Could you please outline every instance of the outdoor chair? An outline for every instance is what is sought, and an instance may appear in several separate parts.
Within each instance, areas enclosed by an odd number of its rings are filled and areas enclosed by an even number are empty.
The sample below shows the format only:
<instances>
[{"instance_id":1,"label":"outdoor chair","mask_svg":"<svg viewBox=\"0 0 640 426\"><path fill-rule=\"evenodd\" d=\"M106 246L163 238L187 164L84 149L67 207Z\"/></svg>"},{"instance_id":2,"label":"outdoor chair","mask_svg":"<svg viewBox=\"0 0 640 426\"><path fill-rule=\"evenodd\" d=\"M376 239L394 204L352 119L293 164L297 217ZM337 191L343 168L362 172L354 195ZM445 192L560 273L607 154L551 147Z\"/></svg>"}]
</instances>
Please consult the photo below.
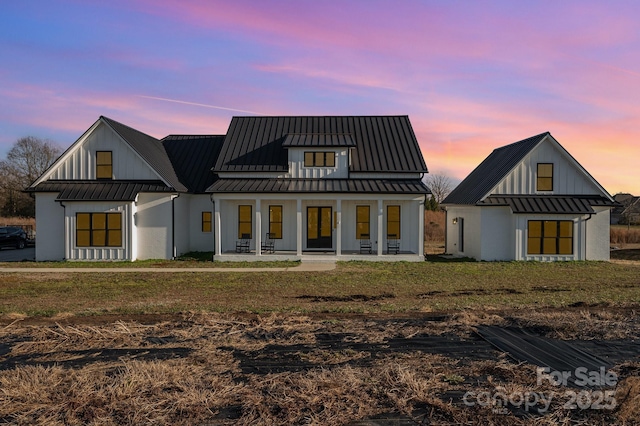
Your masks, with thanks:
<instances>
[{"instance_id":1,"label":"outdoor chair","mask_svg":"<svg viewBox=\"0 0 640 426\"><path fill-rule=\"evenodd\" d=\"M361 234L360 243L360 254L371 254L372 252L372 245L369 234Z\"/></svg>"},{"instance_id":2,"label":"outdoor chair","mask_svg":"<svg viewBox=\"0 0 640 426\"><path fill-rule=\"evenodd\" d=\"M236 242L236 252L239 253L249 253L250 251L250 243L251 239L250 234L247 234L243 233L240 240Z\"/></svg>"},{"instance_id":3,"label":"outdoor chair","mask_svg":"<svg viewBox=\"0 0 640 426\"><path fill-rule=\"evenodd\" d=\"M390 254L392 253L397 255L399 253L400 247L400 242L396 234L388 234L387 237L387 253Z\"/></svg>"},{"instance_id":4,"label":"outdoor chair","mask_svg":"<svg viewBox=\"0 0 640 426\"><path fill-rule=\"evenodd\" d=\"M275 234L271 233L266 233L266 237L264 241L262 242L261 247L262 252L275 253L275 239L274 241Z\"/></svg>"}]
</instances>

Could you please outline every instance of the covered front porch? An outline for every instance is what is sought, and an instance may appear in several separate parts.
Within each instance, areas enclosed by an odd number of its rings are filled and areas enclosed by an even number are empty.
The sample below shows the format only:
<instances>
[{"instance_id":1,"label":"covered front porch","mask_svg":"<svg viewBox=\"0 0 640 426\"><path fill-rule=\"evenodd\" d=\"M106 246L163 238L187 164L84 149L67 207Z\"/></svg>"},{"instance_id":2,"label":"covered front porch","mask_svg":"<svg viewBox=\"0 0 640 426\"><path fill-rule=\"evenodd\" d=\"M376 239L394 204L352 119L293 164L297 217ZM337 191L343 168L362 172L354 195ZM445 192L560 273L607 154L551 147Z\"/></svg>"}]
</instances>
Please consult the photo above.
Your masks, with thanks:
<instances>
[{"instance_id":1,"label":"covered front porch","mask_svg":"<svg viewBox=\"0 0 640 426\"><path fill-rule=\"evenodd\" d=\"M286 260L317 261L327 260L400 261L423 261L424 195L372 194L244 194L220 194L214 198L214 261L263 261Z\"/></svg>"}]
</instances>

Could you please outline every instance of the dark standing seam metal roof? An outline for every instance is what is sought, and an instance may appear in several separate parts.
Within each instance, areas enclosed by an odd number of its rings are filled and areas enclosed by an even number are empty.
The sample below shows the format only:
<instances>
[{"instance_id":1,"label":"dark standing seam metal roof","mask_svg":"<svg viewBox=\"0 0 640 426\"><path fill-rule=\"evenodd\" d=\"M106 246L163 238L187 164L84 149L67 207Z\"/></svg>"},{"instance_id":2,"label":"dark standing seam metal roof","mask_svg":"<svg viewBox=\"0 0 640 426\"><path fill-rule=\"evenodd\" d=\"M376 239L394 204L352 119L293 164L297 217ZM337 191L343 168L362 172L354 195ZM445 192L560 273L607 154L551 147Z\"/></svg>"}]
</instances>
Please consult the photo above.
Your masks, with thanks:
<instances>
[{"instance_id":1,"label":"dark standing seam metal roof","mask_svg":"<svg viewBox=\"0 0 640 426\"><path fill-rule=\"evenodd\" d=\"M408 117L404 116L289 116L285 117L234 117L231 122L219 157L213 171L227 172L240 171L265 171L284 172L288 171L288 154L283 145L289 134L350 134L355 143L350 170L354 172L427 172L427 168Z\"/></svg>"},{"instance_id":2,"label":"dark standing seam metal roof","mask_svg":"<svg viewBox=\"0 0 640 426\"><path fill-rule=\"evenodd\" d=\"M538 213L571 214L587 214L594 213L592 206L611 206L614 204L603 197L578 195L568 196L547 196L543 195L521 196L493 195L476 204L484 206L486 205L495 206L509 206L515 214L525 213L534 214Z\"/></svg>"},{"instance_id":3,"label":"dark standing seam metal roof","mask_svg":"<svg viewBox=\"0 0 640 426\"><path fill-rule=\"evenodd\" d=\"M431 192L420 180L414 179L277 179L218 179L206 192L221 193L303 193L322 192L345 193L393 193L416 194L427 194Z\"/></svg>"},{"instance_id":4,"label":"dark standing seam metal roof","mask_svg":"<svg viewBox=\"0 0 640 426\"><path fill-rule=\"evenodd\" d=\"M163 145L159 140L137 130L106 117L100 117L129 144L141 157L147 161L152 168L174 188L178 191L187 192L187 187L182 184L178 178Z\"/></svg>"},{"instance_id":5,"label":"dark standing seam metal roof","mask_svg":"<svg viewBox=\"0 0 640 426\"><path fill-rule=\"evenodd\" d=\"M282 146L286 148L291 147L355 147L356 143L353 139L351 134L334 134L312 133L289 133L285 138Z\"/></svg>"},{"instance_id":6,"label":"dark standing seam metal roof","mask_svg":"<svg viewBox=\"0 0 640 426\"><path fill-rule=\"evenodd\" d=\"M506 146L496 149L462 181L443 201L442 204L459 204L474 205L479 201L513 169L522 159L550 133L546 132Z\"/></svg>"},{"instance_id":7,"label":"dark standing seam metal roof","mask_svg":"<svg viewBox=\"0 0 640 426\"><path fill-rule=\"evenodd\" d=\"M177 175L180 181L193 193L204 193L207 188L215 181L216 176L211 170L220 152L225 135L169 135L161 140Z\"/></svg>"},{"instance_id":8,"label":"dark standing seam metal roof","mask_svg":"<svg viewBox=\"0 0 640 426\"><path fill-rule=\"evenodd\" d=\"M34 187L29 189L29 192L59 192L56 201L79 201L83 200L98 201L133 201L139 192L165 192L167 193L176 192L161 181L94 181L86 181L50 180L41 183Z\"/></svg>"}]
</instances>

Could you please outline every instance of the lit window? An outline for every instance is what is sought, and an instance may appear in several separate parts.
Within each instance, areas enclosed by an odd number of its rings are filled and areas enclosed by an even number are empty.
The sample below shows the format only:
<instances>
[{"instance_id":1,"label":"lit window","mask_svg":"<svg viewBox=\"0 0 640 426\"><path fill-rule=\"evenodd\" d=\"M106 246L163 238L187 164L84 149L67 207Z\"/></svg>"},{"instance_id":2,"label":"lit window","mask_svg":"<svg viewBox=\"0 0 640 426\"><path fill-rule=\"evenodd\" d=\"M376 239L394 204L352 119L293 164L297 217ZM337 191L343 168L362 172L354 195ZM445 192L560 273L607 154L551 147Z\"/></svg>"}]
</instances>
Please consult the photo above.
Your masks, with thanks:
<instances>
[{"instance_id":1,"label":"lit window","mask_svg":"<svg viewBox=\"0 0 640 426\"><path fill-rule=\"evenodd\" d=\"M304 167L335 167L335 152L304 152Z\"/></svg>"},{"instance_id":2,"label":"lit window","mask_svg":"<svg viewBox=\"0 0 640 426\"><path fill-rule=\"evenodd\" d=\"M112 179L113 175L112 151L96 151L96 179Z\"/></svg>"},{"instance_id":3,"label":"lit window","mask_svg":"<svg viewBox=\"0 0 640 426\"><path fill-rule=\"evenodd\" d=\"M573 253L573 221L528 221L528 229L527 254L552 254L569 255Z\"/></svg>"},{"instance_id":4,"label":"lit window","mask_svg":"<svg viewBox=\"0 0 640 426\"><path fill-rule=\"evenodd\" d=\"M356 206L356 239L370 239L370 206Z\"/></svg>"},{"instance_id":5,"label":"lit window","mask_svg":"<svg viewBox=\"0 0 640 426\"><path fill-rule=\"evenodd\" d=\"M240 205L238 208L238 238L240 239L244 238L244 235L248 235L248 238L252 238L252 205Z\"/></svg>"},{"instance_id":6,"label":"lit window","mask_svg":"<svg viewBox=\"0 0 640 426\"><path fill-rule=\"evenodd\" d=\"M208 233L212 231L212 213L207 211L203 212L202 213L202 232L204 233Z\"/></svg>"},{"instance_id":7,"label":"lit window","mask_svg":"<svg viewBox=\"0 0 640 426\"><path fill-rule=\"evenodd\" d=\"M122 247L122 226L121 213L76 213L76 247Z\"/></svg>"},{"instance_id":8,"label":"lit window","mask_svg":"<svg viewBox=\"0 0 640 426\"><path fill-rule=\"evenodd\" d=\"M400 205L388 205L387 208L387 237L390 238L400 239Z\"/></svg>"},{"instance_id":9,"label":"lit window","mask_svg":"<svg viewBox=\"0 0 640 426\"><path fill-rule=\"evenodd\" d=\"M536 191L553 191L553 163L537 163L537 178Z\"/></svg>"},{"instance_id":10,"label":"lit window","mask_svg":"<svg viewBox=\"0 0 640 426\"><path fill-rule=\"evenodd\" d=\"M282 239L283 232L282 221L282 206L278 205L269 206L269 233L273 235L270 236L274 239Z\"/></svg>"}]
</instances>

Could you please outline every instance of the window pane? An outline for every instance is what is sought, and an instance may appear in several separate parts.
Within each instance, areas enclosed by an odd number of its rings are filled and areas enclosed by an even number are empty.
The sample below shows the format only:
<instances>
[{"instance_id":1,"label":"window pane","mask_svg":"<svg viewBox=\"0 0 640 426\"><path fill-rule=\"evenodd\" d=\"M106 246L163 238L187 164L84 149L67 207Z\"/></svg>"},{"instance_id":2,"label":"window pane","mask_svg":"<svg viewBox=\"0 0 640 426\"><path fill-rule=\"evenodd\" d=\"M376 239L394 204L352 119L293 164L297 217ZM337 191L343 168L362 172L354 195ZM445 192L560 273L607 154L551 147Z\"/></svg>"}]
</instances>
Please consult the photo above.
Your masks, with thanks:
<instances>
[{"instance_id":1,"label":"window pane","mask_svg":"<svg viewBox=\"0 0 640 426\"><path fill-rule=\"evenodd\" d=\"M273 222L282 222L282 206L270 206L270 221Z\"/></svg>"},{"instance_id":2,"label":"window pane","mask_svg":"<svg viewBox=\"0 0 640 426\"><path fill-rule=\"evenodd\" d=\"M559 241L559 254L572 254L572 250L573 242L572 238L560 238Z\"/></svg>"},{"instance_id":3,"label":"window pane","mask_svg":"<svg viewBox=\"0 0 640 426\"><path fill-rule=\"evenodd\" d=\"M242 205L240 206L239 207L239 220L242 222L251 222L252 218L252 206Z\"/></svg>"},{"instance_id":4,"label":"window pane","mask_svg":"<svg viewBox=\"0 0 640 426\"><path fill-rule=\"evenodd\" d=\"M308 208L308 216L307 221L308 225L308 229L307 231L309 239L318 239L318 208Z\"/></svg>"},{"instance_id":5,"label":"window pane","mask_svg":"<svg viewBox=\"0 0 640 426\"><path fill-rule=\"evenodd\" d=\"M96 154L96 164L101 165L111 165L112 163L112 152L110 151L97 151Z\"/></svg>"},{"instance_id":6,"label":"window pane","mask_svg":"<svg viewBox=\"0 0 640 426\"><path fill-rule=\"evenodd\" d=\"M122 232L119 228L115 230L110 230L108 233L108 241L107 245L111 247L118 247L122 246Z\"/></svg>"},{"instance_id":7,"label":"window pane","mask_svg":"<svg viewBox=\"0 0 640 426\"><path fill-rule=\"evenodd\" d=\"M529 221L528 224L528 236L531 237L541 237L542 235L542 222L540 221Z\"/></svg>"},{"instance_id":8,"label":"window pane","mask_svg":"<svg viewBox=\"0 0 640 426\"><path fill-rule=\"evenodd\" d=\"M239 224L239 234L238 238L242 238L243 234L248 234L250 239L251 238L252 238L252 225L253 224L244 222Z\"/></svg>"},{"instance_id":9,"label":"window pane","mask_svg":"<svg viewBox=\"0 0 640 426\"><path fill-rule=\"evenodd\" d=\"M369 223L359 223L358 222L356 231L357 233L356 238L359 239L369 239L370 237L370 230Z\"/></svg>"},{"instance_id":10,"label":"window pane","mask_svg":"<svg viewBox=\"0 0 640 426\"><path fill-rule=\"evenodd\" d=\"M335 153L331 152L327 152L326 154L325 152L325 166L330 167L335 167Z\"/></svg>"},{"instance_id":11,"label":"window pane","mask_svg":"<svg viewBox=\"0 0 640 426\"><path fill-rule=\"evenodd\" d=\"M269 231L274 239L281 239L282 237L282 223L272 223L271 222Z\"/></svg>"},{"instance_id":12,"label":"window pane","mask_svg":"<svg viewBox=\"0 0 640 426\"><path fill-rule=\"evenodd\" d=\"M304 155L304 166L307 167L312 167L314 164L314 153L312 152L305 152Z\"/></svg>"},{"instance_id":13,"label":"window pane","mask_svg":"<svg viewBox=\"0 0 640 426\"><path fill-rule=\"evenodd\" d=\"M86 213L77 213L76 217L77 221L77 229L82 229L86 230L90 229L90 214Z\"/></svg>"},{"instance_id":14,"label":"window pane","mask_svg":"<svg viewBox=\"0 0 640 426\"><path fill-rule=\"evenodd\" d=\"M92 216L92 228L93 230L106 229L106 214L102 213L93 213Z\"/></svg>"},{"instance_id":15,"label":"window pane","mask_svg":"<svg viewBox=\"0 0 640 426\"><path fill-rule=\"evenodd\" d=\"M544 238L543 241L543 254L557 254L556 251L556 243L557 239L555 238Z\"/></svg>"},{"instance_id":16,"label":"window pane","mask_svg":"<svg viewBox=\"0 0 640 426\"><path fill-rule=\"evenodd\" d=\"M573 222L571 221L560 221L560 232L559 236L562 237L572 237L573 232Z\"/></svg>"},{"instance_id":17,"label":"window pane","mask_svg":"<svg viewBox=\"0 0 640 426\"><path fill-rule=\"evenodd\" d=\"M121 229L121 213L109 213L108 216L108 228L111 229Z\"/></svg>"},{"instance_id":18,"label":"window pane","mask_svg":"<svg viewBox=\"0 0 640 426\"><path fill-rule=\"evenodd\" d=\"M92 232L92 246L98 247L102 247L106 246L106 231L104 230L95 230L95 228Z\"/></svg>"},{"instance_id":19,"label":"window pane","mask_svg":"<svg viewBox=\"0 0 640 426\"><path fill-rule=\"evenodd\" d=\"M370 213L369 206L357 206L357 222L369 222Z\"/></svg>"},{"instance_id":20,"label":"window pane","mask_svg":"<svg viewBox=\"0 0 640 426\"><path fill-rule=\"evenodd\" d=\"M537 165L538 169L538 177L542 177L551 178L553 177L553 164L547 163L540 163Z\"/></svg>"},{"instance_id":21,"label":"window pane","mask_svg":"<svg viewBox=\"0 0 640 426\"><path fill-rule=\"evenodd\" d=\"M544 224L544 234L543 234L545 238L557 237L557 232L558 222L556 221L545 221Z\"/></svg>"},{"instance_id":22,"label":"window pane","mask_svg":"<svg viewBox=\"0 0 640 426\"><path fill-rule=\"evenodd\" d=\"M551 178L542 177L538 177L537 182L537 190L540 191L552 191L553 189L553 179Z\"/></svg>"},{"instance_id":23,"label":"window pane","mask_svg":"<svg viewBox=\"0 0 640 426\"><path fill-rule=\"evenodd\" d=\"M79 247L89 247L90 245L90 231L88 230L77 230L76 235L76 245Z\"/></svg>"},{"instance_id":24,"label":"window pane","mask_svg":"<svg viewBox=\"0 0 640 426\"><path fill-rule=\"evenodd\" d=\"M211 218L212 220L212 216L211 212L202 212L202 232L211 232L212 227L212 223Z\"/></svg>"},{"instance_id":25,"label":"window pane","mask_svg":"<svg viewBox=\"0 0 640 426\"><path fill-rule=\"evenodd\" d=\"M398 206L388 206L387 212L388 214L388 220L393 221L399 221L400 219L400 207Z\"/></svg>"},{"instance_id":26,"label":"window pane","mask_svg":"<svg viewBox=\"0 0 640 426\"><path fill-rule=\"evenodd\" d=\"M111 179L112 177L112 167L110 166L102 166L98 165L100 166L96 166L96 178L99 179Z\"/></svg>"},{"instance_id":27,"label":"window pane","mask_svg":"<svg viewBox=\"0 0 640 426\"><path fill-rule=\"evenodd\" d=\"M321 208L322 219L321 220L321 237L331 237L332 233L331 230L332 223L331 212L331 208Z\"/></svg>"},{"instance_id":28,"label":"window pane","mask_svg":"<svg viewBox=\"0 0 640 426\"><path fill-rule=\"evenodd\" d=\"M541 243L540 238L528 238L528 244L527 253L530 254L540 254L540 245Z\"/></svg>"}]
</instances>

